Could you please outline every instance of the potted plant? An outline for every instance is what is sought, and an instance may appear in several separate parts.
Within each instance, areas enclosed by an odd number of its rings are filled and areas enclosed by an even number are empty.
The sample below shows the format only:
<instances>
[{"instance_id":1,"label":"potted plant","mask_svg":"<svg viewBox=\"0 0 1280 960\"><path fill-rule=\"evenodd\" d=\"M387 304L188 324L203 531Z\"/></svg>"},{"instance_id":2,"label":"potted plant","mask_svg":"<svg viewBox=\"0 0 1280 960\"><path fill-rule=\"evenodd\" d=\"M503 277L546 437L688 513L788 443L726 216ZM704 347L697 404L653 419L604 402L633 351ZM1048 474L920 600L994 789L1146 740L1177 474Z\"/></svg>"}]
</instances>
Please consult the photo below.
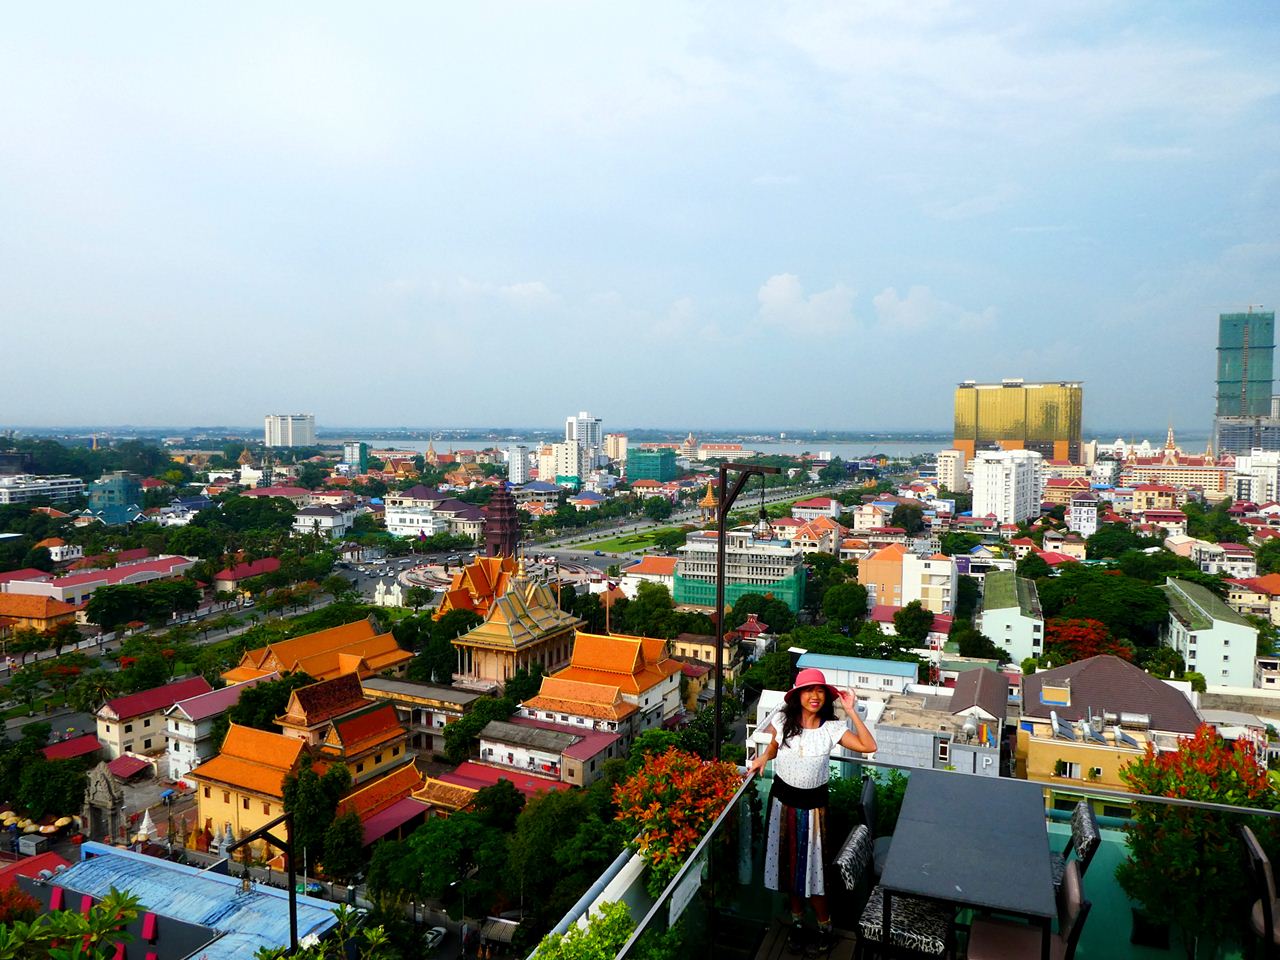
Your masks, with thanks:
<instances>
[{"instance_id":1,"label":"potted plant","mask_svg":"<svg viewBox=\"0 0 1280 960\"><path fill-rule=\"evenodd\" d=\"M619 820L631 836L630 846L640 854L650 868L645 884L652 895L658 896L679 870L704 834L727 805L742 782L741 775L733 764L703 760L695 754L671 747L665 753L648 755L640 769L627 780L614 788Z\"/></svg>"},{"instance_id":2,"label":"potted plant","mask_svg":"<svg viewBox=\"0 0 1280 960\"><path fill-rule=\"evenodd\" d=\"M1129 898L1142 904L1144 917L1136 916L1135 935L1142 936L1139 924L1146 921L1175 927L1180 931L1187 957L1193 960L1202 946L1211 951L1235 934L1253 896L1245 871L1237 829L1245 819L1187 807L1137 802L1126 830L1130 856L1116 870L1117 879ZM1127 765L1119 775L1134 792L1214 803L1275 809L1280 803L1249 744L1222 742L1212 727L1202 724L1194 737L1180 741L1177 750L1157 752L1149 742L1145 756ZM1273 831L1258 818L1251 825L1269 847Z\"/></svg>"}]
</instances>

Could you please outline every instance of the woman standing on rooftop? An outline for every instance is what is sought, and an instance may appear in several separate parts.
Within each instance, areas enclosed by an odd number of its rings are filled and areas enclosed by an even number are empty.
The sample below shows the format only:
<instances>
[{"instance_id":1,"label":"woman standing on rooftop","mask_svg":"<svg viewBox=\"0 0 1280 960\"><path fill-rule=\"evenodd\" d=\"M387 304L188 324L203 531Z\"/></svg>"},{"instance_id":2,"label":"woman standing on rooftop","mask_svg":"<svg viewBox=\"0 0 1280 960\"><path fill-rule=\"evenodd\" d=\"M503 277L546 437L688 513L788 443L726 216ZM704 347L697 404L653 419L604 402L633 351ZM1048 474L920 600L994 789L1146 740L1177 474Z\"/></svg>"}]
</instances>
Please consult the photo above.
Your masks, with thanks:
<instances>
[{"instance_id":1,"label":"woman standing on rooftop","mask_svg":"<svg viewBox=\"0 0 1280 960\"><path fill-rule=\"evenodd\" d=\"M788 894L792 920L787 945L798 953L805 948L803 922L805 898L812 902L818 923L817 950L826 951L833 945L830 915L825 894L826 826L830 753L838 744L858 753L875 752L877 742L857 714L853 694L828 685L820 669L801 670L792 689L785 694L783 711L775 714L767 726L773 735L769 744L752 762L747 772L758 773L770 759L775 760L773 786L767 809L767 832L765 886ZM835 717L835 701L841 702L853 728Z\"/></svg>"}]
</instances>

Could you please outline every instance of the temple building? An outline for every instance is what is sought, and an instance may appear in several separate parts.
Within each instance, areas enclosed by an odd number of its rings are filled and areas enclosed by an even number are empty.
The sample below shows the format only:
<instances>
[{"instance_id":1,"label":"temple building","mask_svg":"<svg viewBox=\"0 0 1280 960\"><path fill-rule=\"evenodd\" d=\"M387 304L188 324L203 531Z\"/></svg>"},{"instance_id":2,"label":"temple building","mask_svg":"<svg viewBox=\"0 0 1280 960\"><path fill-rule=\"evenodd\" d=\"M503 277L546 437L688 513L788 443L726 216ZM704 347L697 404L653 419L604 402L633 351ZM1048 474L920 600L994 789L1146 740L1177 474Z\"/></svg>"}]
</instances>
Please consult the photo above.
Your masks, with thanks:
<instances>
[{"instance_id":1,"label":"temple building","mask_svg":"<svg viewBox=\"0 0 1280 960\"><path fill-rule=\"evenodd\" d=\"M387 775L358 787L350 792L337 804L336 817L353 811L361 820L363 831L363 845L367 847L381 839L396 840L405 839L426 817L430 809L429 803L415 799L413 795L422 787L423 779L413 764L405 764Z\"/></svg>"},{"instance_id":2,"label":"temple building","mask_svg":"<svg viewBox=\"0 0 1280 960\"><path fill-rule=\"evenodd\" d=\"M620 734L625 747L637 733L661 725L680 712L680 680L683 664L669 656L667 640L615 635L610 636L578 632L569 666L544 679L538 695L521 704L520 714L527 718L580 725Z\"/></svg>"},{"instance_id":3,"label":"temple building","mask_svg":"<svg viewBox=\"0 0 1280 960\"><path fill-rule=\"evenodd\" d=\"M221 675L230 684L276 672L280 674L303 672L318 680L327 680L350 672L361 678L377 674L396 676L403 674L414 654L400 648L392 634L379 632L376 622L370 618L267 645L244 653L239 664Z\"/></svg>"},{"instance_id":4,"label":"temple building","mask_svg":"<svg viewBox=\"0 0 1280 960\"><path fill-rule=\"evenodd\" d=\"M505 483L499 483L486 509L485 538L485 552L488 557L515 557L520 536L519 522L513 497Z\"/></svg>"},{"instance_id":5,"label":"temple building","mask_svg":"<svg viewBox=\"0 0 1280 960\"><path fill-rule=\"evenodd\" d=\"M399 720L394 705L383 703L336 719L332 722L316 755L317 765L327 767L339 762L347 767L353 784L363 784L413 760L407 749L408 733Z\"/></svg>"},{"instance_id":6,"label":"temple building","mask_svg":"<svg viewBox=\"0 0 1280 960\"><path fill-rule=\"evenodd\" d=\"M703 522L717 521L718 517L718 500L713 485L713 481L708 481L706 492L698 505L700 509L701 518Z\"/></svg>"},{"instance_id":7,"label":"temple building","mask_svg":"<svg viewBox=\"0 0 1280 960\"><path fill-rule=\"evenodd\" d=\"M452 610L468 610L482 617L486 617L494 601L505 594L511 578L517 572L517 563L512 554L479 557L454 573L450 586L444 593L432 618L437 621Z\"/></svg>"},{"instance_id":8,"label":"temple building","mask_svg":"<svg viewBox=\"0 0 1280 960\"><path fill-rule=\"evenodd\" d=\"M297 770L305 745L298 739L232 723L222 746L221 753L193 769L187 777L196 784L198 823L218 835L230 827L234 836L240 837L264 825L284 812L283 801L285 777ZM265 845L254 842L255 854L261 855Z\"/></svg>"},{"instance_id":9,"label":"temple building","mask_svg":"<svg viewBox=\"0 0 1280 960\"><path fill-rule=\"evenodd\" d=\"M494 600L483 623L453 641L458 653L458 669L454 679L471 684L501 686L520 669L528 669L536 662L547 672L566 664L572 652L574 631L585 621L562 610L548 585L525 577L522 563L505 592Z\"/></svg>"},{"instance_id":10,"label":"temple building","mask_svg":"<svg viewBox=\"0 0 1280 960\"><path fill-rule=\"evenodd\" d=\"M345 675L292 690L285 712L274 720L280 726L284 735L298 738L314 748L324 741L334 720L374 705L374 701L365 697L362 690L361 679L354 674Z\"/></svg>"}]
</instances>

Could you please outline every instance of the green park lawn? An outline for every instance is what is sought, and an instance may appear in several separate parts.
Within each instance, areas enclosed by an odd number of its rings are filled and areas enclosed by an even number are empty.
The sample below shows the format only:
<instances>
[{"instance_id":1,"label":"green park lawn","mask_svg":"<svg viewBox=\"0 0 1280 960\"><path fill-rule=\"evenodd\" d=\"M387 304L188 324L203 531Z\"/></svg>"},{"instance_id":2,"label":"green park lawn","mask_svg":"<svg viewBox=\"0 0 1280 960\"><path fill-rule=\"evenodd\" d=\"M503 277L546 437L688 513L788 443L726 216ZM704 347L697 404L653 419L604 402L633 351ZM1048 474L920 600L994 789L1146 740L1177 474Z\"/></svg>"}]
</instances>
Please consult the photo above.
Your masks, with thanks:
<instances>
[{"instance_id":1,"label":"green park lawn","mask_svg":"<svg viewBox=\"0 0 1280 960\"><path fill-rule=\"evenodd\" d=\"M652 547L656 538L662 534L681 531L685 527L677 525L626 534L602 540L585 543L580 546L584 548L601 550L606 553L620 553L640 550Z\"/></svg>"}]
</instances>

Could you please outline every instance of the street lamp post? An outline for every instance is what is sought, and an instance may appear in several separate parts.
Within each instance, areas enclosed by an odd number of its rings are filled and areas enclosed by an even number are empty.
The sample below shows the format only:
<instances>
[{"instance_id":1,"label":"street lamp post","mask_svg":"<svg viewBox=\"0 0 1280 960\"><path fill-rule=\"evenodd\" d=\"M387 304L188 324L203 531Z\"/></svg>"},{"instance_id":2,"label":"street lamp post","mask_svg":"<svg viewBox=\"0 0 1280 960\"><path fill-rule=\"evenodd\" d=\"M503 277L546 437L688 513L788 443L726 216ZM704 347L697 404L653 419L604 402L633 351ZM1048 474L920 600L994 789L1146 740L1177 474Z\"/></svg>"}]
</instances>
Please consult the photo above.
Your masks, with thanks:
<instances>
[{"instance_id":1,"label":"street lamp post","mask_svg":"<svg viewBox=\"0 0 1280 960\"><path fill-rule=\"evenodd\" d=\"M717 513L716 598L716 636L713 756L716 761L720 759L723 730L722 713L723 683L723 659L726 563L726 527L729 510L752 475L778 474L781 469L774 467L726 462L719 465L719 489L721 497ZM731 489L727 488L728 474L731 470L739 473Z\"/></svg>"}]
</instances>

